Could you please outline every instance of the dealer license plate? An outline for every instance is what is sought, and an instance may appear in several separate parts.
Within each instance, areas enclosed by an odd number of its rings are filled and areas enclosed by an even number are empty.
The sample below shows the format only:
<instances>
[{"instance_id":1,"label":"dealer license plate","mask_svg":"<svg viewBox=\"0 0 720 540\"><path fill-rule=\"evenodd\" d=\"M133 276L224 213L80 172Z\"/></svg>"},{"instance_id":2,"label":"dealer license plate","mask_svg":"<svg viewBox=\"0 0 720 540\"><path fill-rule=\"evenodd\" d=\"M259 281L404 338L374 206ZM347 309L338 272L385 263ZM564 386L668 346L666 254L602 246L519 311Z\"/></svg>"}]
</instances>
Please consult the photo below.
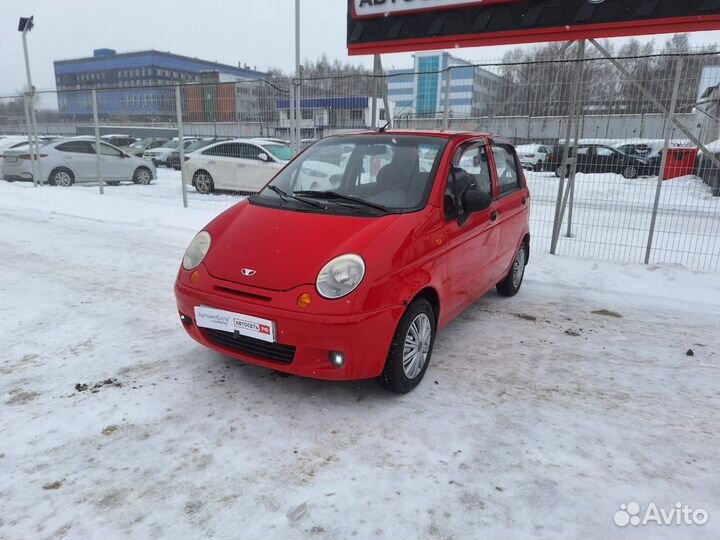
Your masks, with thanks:
<instances>
[{"instance_id":1,"label":"dealer license plate","mask_svg":"<svg viewBox=\"0 0 720 540\"><path fill-rule=\"evenodd\" d=\"M219 330L254 338L271 343L276 341L276 336L275 323L269 320L243 314L198 305L195 309L195 316L197 326L205 328Z\"/></svg>"}]
</instances>

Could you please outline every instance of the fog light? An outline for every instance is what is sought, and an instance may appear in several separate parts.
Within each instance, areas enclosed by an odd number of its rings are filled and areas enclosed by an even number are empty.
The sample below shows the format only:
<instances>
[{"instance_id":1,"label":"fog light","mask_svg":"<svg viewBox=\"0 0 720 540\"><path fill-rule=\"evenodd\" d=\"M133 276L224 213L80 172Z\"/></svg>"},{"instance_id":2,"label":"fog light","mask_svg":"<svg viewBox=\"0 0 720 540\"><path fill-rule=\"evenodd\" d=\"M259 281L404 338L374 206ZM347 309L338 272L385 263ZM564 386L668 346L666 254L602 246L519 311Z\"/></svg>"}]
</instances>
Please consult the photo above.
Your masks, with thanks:
<instances>
[{"instance_id":1,"label":"fog light","mask_svg":"<svg viewBox=\"0 0 720 540\"><path fill-rule=\"evenodd\" d=\"M329 355L330 361L334 367L339 368L343 367L345 363L345 355L341 352L331 351Z\"/></svg>"},{"instance_id":2,"label":"fog light","mask_svg":"<svg viewBox=\"0 0 720 540\"><path fill-rule=\"evenodd\" d=\"M308 307L311 303L312 299L309 293L304 293L299 296L297 300L297 304L300 308L304 309Z\"/></svg>"},{"instance_id":3,"label":"fog light","mask_svg":"<svg viewBox=\"0 0 720 540\"><path fill-rule=\"evenodd\" d=\"M183 325L187 326L191 326L193 323L192 318L188 316L181 313L179 313L180 318Z\"/></svg>"},{"instance_id":4,"label":"fog light","mask_svg":"<svg viewBox=\"0 0 720 540\"><path fill-rule=\"evenodd\" d=\"M199 271L196 270L191 274L190 279L191 284L195 284L199 281L200 277L200 275Z\"/></svg>"}]
</instances>

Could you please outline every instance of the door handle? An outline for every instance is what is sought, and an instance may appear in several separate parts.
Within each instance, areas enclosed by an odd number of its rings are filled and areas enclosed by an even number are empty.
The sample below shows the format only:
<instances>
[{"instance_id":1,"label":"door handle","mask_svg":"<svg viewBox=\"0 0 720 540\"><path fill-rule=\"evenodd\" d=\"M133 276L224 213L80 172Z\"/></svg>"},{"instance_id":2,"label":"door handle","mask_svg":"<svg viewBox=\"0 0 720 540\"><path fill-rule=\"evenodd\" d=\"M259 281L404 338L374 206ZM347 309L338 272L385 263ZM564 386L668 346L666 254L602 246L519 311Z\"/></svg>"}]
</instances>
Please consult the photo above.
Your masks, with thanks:
<instances>
[{"instance_id":1,"label":"door handle","mask_svg":"<svg viewBox=\"0 0 720 540\"><path fill-rule=\"evenodd\" d=\"M526 205L527 204L527 200L524 196L521 201L522 205Z\"/></svg>"},{"instance_id":2,"label":"door handle","mask_svg":"<svg viewBox=\"0 0 720 540\"><path fill-rule=\"evenodd\" d=\"M208 161L209 166L210 165L213 165L217 163L213 160L212 160Z\"/></svg>"},{"instance_id":3,"label":"door handle","mask_svg":"<svg viewBox=\"0 0 720 540\"><path fill-rule=\"evenodd\" d=\"M499 214L497 211L492 211L490 215L491 221L497 221Z\"/></svg>"}]
</instances>

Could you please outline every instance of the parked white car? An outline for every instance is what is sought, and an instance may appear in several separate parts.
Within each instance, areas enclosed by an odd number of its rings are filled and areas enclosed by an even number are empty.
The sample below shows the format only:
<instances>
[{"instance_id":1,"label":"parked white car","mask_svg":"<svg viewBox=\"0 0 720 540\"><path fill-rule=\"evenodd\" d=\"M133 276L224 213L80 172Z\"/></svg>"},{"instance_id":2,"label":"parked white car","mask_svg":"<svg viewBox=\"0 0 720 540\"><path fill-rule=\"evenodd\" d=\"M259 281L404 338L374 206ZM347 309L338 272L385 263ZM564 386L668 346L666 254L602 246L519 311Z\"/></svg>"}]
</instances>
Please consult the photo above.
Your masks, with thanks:
<instances>
[{"instance_id":1,"label":"parked white car","mask_svg":"<svg viewBox=\"0 0 720 540\"><path fill-rule=\"evenodd\" d=\"M40 177L51 184L67 187L75 183L90 182L97 182L97 164L96 141L91 138L63 138L41 146L39 155ZM104 181L111 185L126 181L144 185L149 184L156 176L155 167L141 158L132 156L105 142L100 142L101 169ZM5 180L19 180L32 181L33 177L31 157L27 147L5 151L2 168Z\"/></svg>"},{"instance_id":2,"label":"parked white car","mask_svg":"<svg viewBox=\"0 0 720 540\"><path fill-rule=\"evenodd\" d=\"M285 144L260 139L237 139L218 142L186 155L183 167L184 173L198 192L207 194L217 190L223 190L249 192L257 192L292 158L291 148Z\"/></svg>"},{"instance_id":3,"label":"parked white car","mask_svg":"<svg viewBox=\"0 0 720 540\"><path fill-rule=\"evenodd\" d=\"M171 154L179 148L180 143L178 138L175 138L158 147L144 151L142 157L146 160L151 161L156 166L162 165L165 166L170 167L169 160ZM185 149L191 144L199 139L199 137L183 137L183 143Z\"/></svg>"},{"instance_id":4,"label":"parked white car","mask_svg":"<svg viewBox=\"0 0 720 540\"><path fill-rule=\"evenodd\" d=\"M515 146L517 153L523 167L524 168L536 171L542 171L543 167L547 160L547 156L552 153L552 149L551 145L533 144Z\"/></svg>"}]
</instances>

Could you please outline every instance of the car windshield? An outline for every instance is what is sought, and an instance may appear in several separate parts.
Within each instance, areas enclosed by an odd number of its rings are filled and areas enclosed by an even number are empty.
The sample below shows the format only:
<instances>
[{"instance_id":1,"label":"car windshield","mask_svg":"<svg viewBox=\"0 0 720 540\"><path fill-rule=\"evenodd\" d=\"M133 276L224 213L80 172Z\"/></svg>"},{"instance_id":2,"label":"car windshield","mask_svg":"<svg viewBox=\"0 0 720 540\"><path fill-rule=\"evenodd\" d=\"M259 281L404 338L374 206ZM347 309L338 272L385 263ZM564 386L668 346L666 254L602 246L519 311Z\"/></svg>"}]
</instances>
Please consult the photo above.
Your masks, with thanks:
<instances>
[{"instance_id":1,"label":"car windshield","mask_svg":"<svg viewBox=\"0 0 720 540\"><path fill-rule=\"evenodd\" d=\"M290 147L286 145L282 144L274 143L265 143L261 146L268 151L279 160L287 161L292 158L292 151Z\"/></svg>"},{"instance_id":2,"label":"car windshield","mask_svg":"<svg viewBox=\"0 0 720 540\"><path fill-rule=\"evenodd\" d=\"M169 141L167 142L160 147L162 148L177 148L179 145L179 141Z\"/></svg>"},{"instance_id":3,"label":"car windshield","mask_svg":"<svg viewBox=\"0 0 720 540\"><path fill-rule=\"evenodd\" d=\"M447 141L440 137L384 134L365 134L351 136L331 137L317 142L277 175L257 196L251 198L252 203L265 206L282 207L290 210L331 213L363 213L374 215L381 213L402 213L418 210L425 206L439 162Z\"/></svg>"},{"instance_id":4,"label":"car windshield","mask_svg":"<svg viewBox=\"0 0 720 540\"><path fill-rule=\"evenodd\" d=\"M142 148L147 144L149 144L149 141L139 141L130 145L130 148Z\"/></svg>"}]
</instances>

